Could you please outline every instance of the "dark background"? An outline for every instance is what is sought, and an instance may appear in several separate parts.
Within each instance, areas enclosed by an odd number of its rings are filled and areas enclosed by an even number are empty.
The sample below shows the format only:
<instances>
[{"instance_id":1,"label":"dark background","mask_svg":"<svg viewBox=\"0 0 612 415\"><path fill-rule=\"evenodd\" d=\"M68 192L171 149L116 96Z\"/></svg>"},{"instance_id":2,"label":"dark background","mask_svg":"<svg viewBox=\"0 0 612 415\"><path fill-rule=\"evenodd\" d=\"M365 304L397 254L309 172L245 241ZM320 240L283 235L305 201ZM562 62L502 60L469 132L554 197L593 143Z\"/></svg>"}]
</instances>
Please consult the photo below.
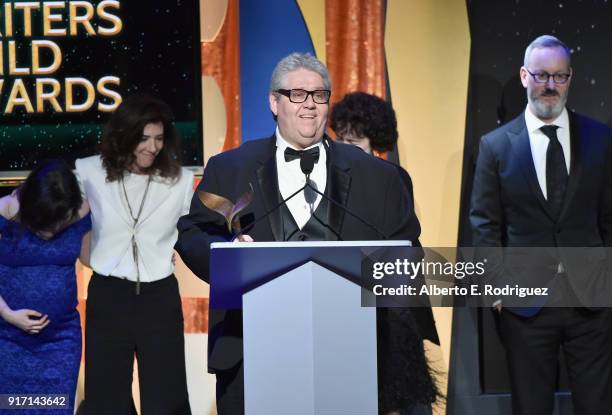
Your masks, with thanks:
<instances>
[{"instance_id":1,"label":"dark background","mask_svg":"<svg viewBox=\"0 0 612 415\"><path fill-rule=\"evenodd\" d=\"M83 28L79 26L79 35L75 37L47 37L59 45L62 52L62 65L56 73L40 76L57 79L63 87L58 100L64 108L64 78L69 77L84 77L95 86L100 77L111 75L121 78L121 86L107 86L125 97L134 92L147 92L157 94L170 105L176 116L176 124L183 140L182 164L189 166L202 166L200 37L199 30L199 0L150 0L146 2L123 0L119 11L109 8L108 12L120 16L124 27L118 36L86 36ZM3 114L15 76L8 76L5 70L5 82L0 101L0 178L5 173L30 170L42 160L49 158L62 158L72 163L77 158L95 154L102 127L110 114L98 112L95 104L85 113L53 113L48 108L46 114L27 114L22 106L16 106L13 114ZM42 38L42 10L32 11L33 37L22 38L22 11L14 11L15 37L0 39L5 41L4 50L5 68L8 64L8 40L16 40L19 46L18 66L30 66L30 40ZM22 76L35 107L34 76ZM67 8L61 12L66 21L54 23L53 27L68 27ZM84 102L77 94L73 100L77 103ZM102 26L109 27L110 23L102 21ZM98 18L91 21L95 29ZM0 7L0 22L4 12ZM49 64L43 58L41 65ZM102 96L96 92L96 101Z\"/></svg>"},{"instance_id":2,"label":"dark background","mask_svg":"<svg viewBox=\"0 0 612 415\"><path fill-rule=\"evenodd\" d=\"M481 0L467 1L471 38L470 68L463 170L459 246L471 246L471 232L468 215L474 168L479 140L482 135L511 120L522 112L526 105L526 93L520 82L519 69L523 63L525 49L532 40L543 34L551 34L565 42L571 49L574 74L569 94L568 105L569 109L608 124L612 123L612 1L602 0L541 1ZM492 311L483 308L474 318L479 334L479 378L481 391L485 393L508 393L509 387L504 351L496 334ZM559 372L559 390L566 390L567 380L565 370Z\"/></svg>"}]
</instances>

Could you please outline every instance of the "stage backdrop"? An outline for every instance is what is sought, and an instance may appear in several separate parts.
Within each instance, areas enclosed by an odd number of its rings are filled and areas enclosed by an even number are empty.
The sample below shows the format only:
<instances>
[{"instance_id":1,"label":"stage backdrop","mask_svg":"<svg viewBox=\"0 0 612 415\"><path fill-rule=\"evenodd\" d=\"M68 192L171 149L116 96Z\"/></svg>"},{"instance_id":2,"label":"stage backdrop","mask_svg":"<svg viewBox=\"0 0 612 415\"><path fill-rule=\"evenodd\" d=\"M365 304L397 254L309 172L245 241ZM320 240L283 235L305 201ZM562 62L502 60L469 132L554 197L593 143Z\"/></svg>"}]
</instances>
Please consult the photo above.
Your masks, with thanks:
<instances>
[{"instance_id":1,"label":"stage backdrop","mask_svg":"<svg viewBox=\"0 0 612 415\"><path fill-rule=\"evenodd\" d=\"M137 92L153 92L168 102L175 113L178 128L183 138L182 162L189 166L202 166L200 78L198 0L152 0L145 2L104 0L69 2L3 2L0 15L0 177L20 176L46 158L60 158L72 163L77 158L95 154L103 123L127 95Z\"/></svg>"},{"instance_id":2,"label":"stage backdrop","mask_svg":"<svg viewBox=\"0 0 612 415\"><path fill-rule=\"evenodd\" d=\"M469 56L469 32L465 2L461 0L382 0L202 0L203 42L204 134L205 160L223 150L237 146L243 141L269 136L274 132L274 121L268 105L267 94L270 74L277 60L293 51L311 52L327 64L332 74L332 101L339 99L348 91L362 90L380 95L392 101L398 117L399 143L399 160L413 177L417 213L423 228L421 242L428 246L455 246L457 239L459 201L465 121ZM428 356L436 368L442 391L446 391L446 373L450 355L452 308L434 310L442 347L427 343ZM180 279L183 296L196 297L191 304L205 304L207 294L192 276L183 275ZM199 334L196 329L185 337L188 344L206 338L204 326ZM203 377L189 385L199 391L209 384L209 394L213 392L210 380ZM443 401L433 410L437 414L445 414L445 405ZM196 356L192 356L191 364L195 365Z\"/></svg>"}]
</instances>

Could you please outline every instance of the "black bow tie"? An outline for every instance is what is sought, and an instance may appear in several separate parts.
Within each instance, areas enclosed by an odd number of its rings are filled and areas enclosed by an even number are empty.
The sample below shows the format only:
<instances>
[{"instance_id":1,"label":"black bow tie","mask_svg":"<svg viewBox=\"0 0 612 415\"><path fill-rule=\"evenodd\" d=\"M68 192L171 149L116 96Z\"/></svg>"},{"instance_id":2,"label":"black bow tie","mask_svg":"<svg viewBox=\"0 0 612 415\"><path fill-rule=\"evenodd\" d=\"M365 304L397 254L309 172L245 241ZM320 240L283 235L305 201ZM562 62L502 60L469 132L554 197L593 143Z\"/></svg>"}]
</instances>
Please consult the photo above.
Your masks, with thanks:
<instances>
[{"instance_id":1,"label":"black bow tie","mask_svg":"<svg viewBox=\"0 0 612 415\"><path fill-rule=\"evenodd\" d=\"M301 159L303 154L310 154L316 163L318 162L320 153L319 146L317 146L307 150L300 150L302 151L295 150L289 147L286 148L284 153L285 161L288 162L299 159Z\"/></svg>"}]
</instances>

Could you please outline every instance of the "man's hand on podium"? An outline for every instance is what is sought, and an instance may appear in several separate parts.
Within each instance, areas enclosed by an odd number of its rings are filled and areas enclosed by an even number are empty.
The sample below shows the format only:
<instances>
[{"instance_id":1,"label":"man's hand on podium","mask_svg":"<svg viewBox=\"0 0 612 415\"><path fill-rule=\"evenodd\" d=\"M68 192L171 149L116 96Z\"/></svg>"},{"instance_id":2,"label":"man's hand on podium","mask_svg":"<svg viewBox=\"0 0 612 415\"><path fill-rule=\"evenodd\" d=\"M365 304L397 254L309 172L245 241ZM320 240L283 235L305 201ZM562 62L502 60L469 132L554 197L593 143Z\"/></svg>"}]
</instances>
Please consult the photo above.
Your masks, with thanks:
<instances>
[{"instance_id":1,"label":"man's hand on podium","mask_svg":"<svg viewBox=\"0 0 612 415\"><path fill-rule=\"evenodd\" d=\"M253 238L250 235L246 234L241 234L232 241L234 242L254 242Z\"/></svg>"}]
</instances>

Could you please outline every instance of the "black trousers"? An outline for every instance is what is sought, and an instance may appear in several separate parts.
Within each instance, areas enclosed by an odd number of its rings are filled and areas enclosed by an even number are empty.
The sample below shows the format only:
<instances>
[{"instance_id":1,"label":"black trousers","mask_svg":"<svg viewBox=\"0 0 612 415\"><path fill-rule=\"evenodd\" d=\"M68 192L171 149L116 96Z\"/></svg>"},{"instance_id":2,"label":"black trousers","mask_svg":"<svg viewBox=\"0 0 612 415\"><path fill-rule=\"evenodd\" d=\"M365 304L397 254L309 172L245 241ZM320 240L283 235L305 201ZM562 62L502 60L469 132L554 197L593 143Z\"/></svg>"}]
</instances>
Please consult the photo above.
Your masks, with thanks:
<instances>
[{"instance_id":1,"label":"black trousers","mask_svg":"<svg viewBox=\"0 0 612 415\"><path fill-rule=\"evenodd\" d=\"M131 391L134 357L138 359L139 380L142 415L183 415L190 414L186 380L182 308L176 278L172 275L159 281L141 284L140 295L136 295L135 283L120 278L100 276L94 273L89 285L86 313L85 378L85 415L126 415L131 413L132 404Z\"/></svg>"},{"instance_id":2,"label":"black trousers","mask_svg":"<svg viewBox=\"0 0 612 415\"><path fill-rule=\"evenodd\" d=\"M576 308L543 308L537 315L527 318L516 315L504 309L499 317L499 331L507 354L512 393L512 406L514 415L550 415L554 407L554 395L558 371L558 357L560 346L563 350L567 363L575 415L598 415L609 413L612 406L612 309L591 310Z\"/></svg>"}]
</instances>

